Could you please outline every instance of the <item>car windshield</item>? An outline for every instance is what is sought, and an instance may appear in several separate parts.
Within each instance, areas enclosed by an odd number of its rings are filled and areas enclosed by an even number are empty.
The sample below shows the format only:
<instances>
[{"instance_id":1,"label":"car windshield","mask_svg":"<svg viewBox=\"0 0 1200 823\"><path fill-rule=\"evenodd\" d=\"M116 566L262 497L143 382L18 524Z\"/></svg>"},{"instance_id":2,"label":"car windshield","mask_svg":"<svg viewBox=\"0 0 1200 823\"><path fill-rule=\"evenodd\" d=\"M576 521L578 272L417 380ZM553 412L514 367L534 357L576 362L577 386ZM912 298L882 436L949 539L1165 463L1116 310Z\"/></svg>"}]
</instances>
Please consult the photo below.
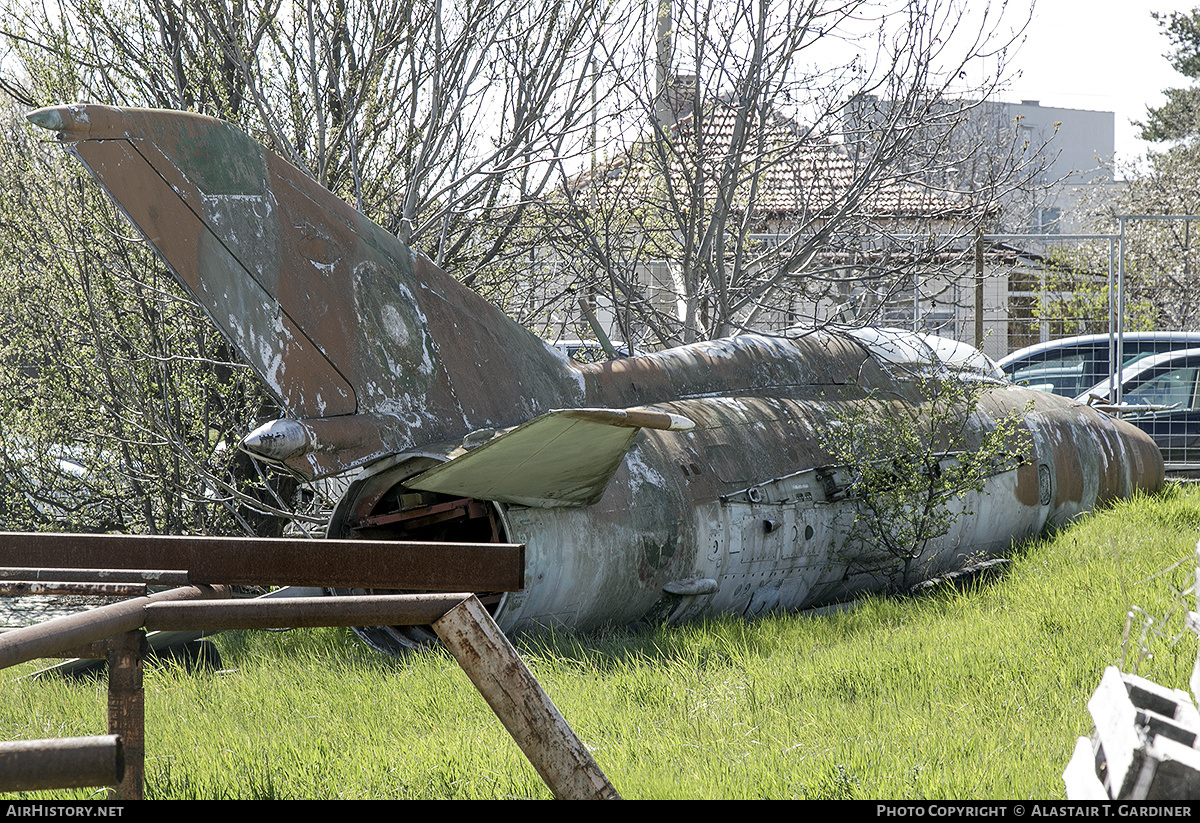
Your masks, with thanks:
<instances>
[{"instance_id":1,"label":"car windshield","mask_svg":"<svg viewBox=\"0 0 1200 823\"><path fill-rule=\"evenodd\" d=\"M1124 405L1182 409L1186 410L1199 408L1197 381L1200 376L1200 348L1176 352L1172 352L1141 358L1134 364L1126 367L1121 371L1122 401ZM1112 399L1115 379L1111 377L1077 396L1079 400L1086 402L1091 396L1108 401Z\"/></svg>"},{"instance_id":2,"label":"car windshield","mask_svg":"<svg viewBox=\"0 0 1200 823\"><path fill-rule=\"evenodd\" d=\"M1062 357L1035 362L1012 371L1010 379L1014 382L1037 390L1070 395L1079 394L1095 382L1089 367L1090 355L1082 352L1076 352Z\"/></svg>"},{"instance_id":3,"label":"car windshield","mask_svg":"<svg viewBox=\"0 0 1200 823\"><path fill-rule=\"evenodd\" d=\"M1190 410L1194 405L1197 369L1193 367L1185 367L1172 369L1152 377L1126 391L1124 395L1124 402L1131 405L1173 406Z\"/></svg>"},{"instance_id":4,"label":"car windshield","mask_svg":"<svg viewBox=\"0 0 1200 823\"><path fill-rule=\"evenodd\" d=\"M1013 382L1026 387L1070 397L1078 397L1099 384L1110 374L1110 348L1117 342L1114 336L1093 334L1066 338L1052 342L1036 344L1011 353L1000 361L1001 367ZM1200 332L1131 332L1124 335L1122 361L1126 369L1156 356L1200 346Z\"/></svg>"}]
</instances>

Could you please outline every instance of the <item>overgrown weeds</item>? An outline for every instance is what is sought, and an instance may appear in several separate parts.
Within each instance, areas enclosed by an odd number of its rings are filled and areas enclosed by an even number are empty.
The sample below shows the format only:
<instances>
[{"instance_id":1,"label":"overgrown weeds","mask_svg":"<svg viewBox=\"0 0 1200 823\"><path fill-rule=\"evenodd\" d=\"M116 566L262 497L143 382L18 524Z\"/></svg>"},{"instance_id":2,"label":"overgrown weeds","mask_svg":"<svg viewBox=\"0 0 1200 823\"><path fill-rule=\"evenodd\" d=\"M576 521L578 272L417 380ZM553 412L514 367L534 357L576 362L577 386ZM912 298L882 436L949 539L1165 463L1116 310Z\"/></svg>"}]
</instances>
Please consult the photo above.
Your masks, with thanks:
<instances>
[{"instance_id":1,"label":"overgrown weeds","mask_svg":"<svg viewBox=\"0 0 1200 823\"><path fill-rule=\"evenodd\" d=\"M559 633L519 642L533 672L625 797L1055 798L1063 795L1061 776L1076 737L1091 731L1085 703L1107 665L1119 664L1170 687L1186 688L1196 651L1196 639L1183 629L1200 529L1200 490L1172 488L1158 496L1127 501L1020 550L1007 577L917 598L868 600L852 611L824 616L774 616L750 623L730 619L682 626L610 631L600 638ZM373 655L342 630L314 630L269 634L233 633L217 638L227 669L207 674L157 667L147 675L147 795L159 798L469 798L548 797L547 789L448 654L432 649L396 662ZM0 712L3 739L103 733L103 684L7 681ZM87 797L83 790L40 793L38 797Z\"/></svg>"}]
</instances>

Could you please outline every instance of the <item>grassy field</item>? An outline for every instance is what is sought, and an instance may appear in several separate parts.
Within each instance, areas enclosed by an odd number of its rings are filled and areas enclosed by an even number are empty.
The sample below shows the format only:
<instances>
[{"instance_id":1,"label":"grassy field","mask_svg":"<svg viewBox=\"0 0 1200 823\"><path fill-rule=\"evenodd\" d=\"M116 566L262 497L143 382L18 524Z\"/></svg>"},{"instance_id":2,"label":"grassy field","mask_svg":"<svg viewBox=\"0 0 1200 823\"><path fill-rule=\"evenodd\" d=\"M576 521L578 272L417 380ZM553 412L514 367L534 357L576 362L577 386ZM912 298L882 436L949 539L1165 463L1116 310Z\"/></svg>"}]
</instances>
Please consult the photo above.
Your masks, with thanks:
<instances>
[{"instance_id":1,"label":"grassy field","mask_svg":"<svg viewBox=\"0 0 1200 823\"><path fill-rule=\"evenodd\" d=\"M556 636L524 641L519 645L531 668L618 790L627 798L1062 798L1062 773L1077 737L1091 732L1085 702L1110 664L1184 690L1196 655L1196 638L1183 630L1200 530L1200 489L1171 488L1159 497L1131 501L1086 519L1050 539L1020 547L1008 576L961 593L947 590L923 598L871 601L850 612L821 617L785 615L752 622L725 621L589 637ZM450 657L435 650L398 662L377 657L340 629L278 633L229 633L218 638L226 669L205 675L158 667L147 674L147 795L152 798L473 798L548 797L544 785ZM15 669L4 673L0 740L104 733L104 685L20 681ZM28 797L88 797L88 791L61 791Z\"/></svg>"}]
</instances>

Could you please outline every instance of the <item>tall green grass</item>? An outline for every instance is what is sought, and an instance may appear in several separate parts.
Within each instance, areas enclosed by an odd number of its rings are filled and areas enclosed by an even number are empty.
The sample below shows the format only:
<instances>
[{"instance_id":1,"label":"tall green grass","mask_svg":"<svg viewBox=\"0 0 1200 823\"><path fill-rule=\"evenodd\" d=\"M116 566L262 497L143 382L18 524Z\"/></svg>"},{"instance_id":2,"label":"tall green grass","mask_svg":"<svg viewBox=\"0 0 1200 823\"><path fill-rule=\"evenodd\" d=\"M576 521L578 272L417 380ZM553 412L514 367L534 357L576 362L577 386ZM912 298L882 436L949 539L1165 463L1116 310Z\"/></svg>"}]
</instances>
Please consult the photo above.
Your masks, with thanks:
<instances>
[{"instance_id":1,"label":"tall green grass","mask_svg":"<svg viewBox=\"0 0 1200 823\"><path fill-rule=\"evenodd\" d=\"M1091 732L1086 702L1106 666L1117 664L1171 687L1186 689L1197 642L1183 627L1200 535L1200 491L1173 487L1159 496L1128 501L1018 550L1006 577L962 592L947 589L919 598L870 600L851 611L827 616L778 616L749 623L727 620L584 637L555 635L520 641L529 666L620 792L629 798L1054 798L1063 796L1061 776L1077 737ZM449 655L431 650L398 662L377 657L339 629L280 633L229 633L218 638L226 670L201 675L157 667L147 674L147 795L152 798L471 798L548 797L543 784ZM104 733L104 684L5 680L0 711L0 739ZM88 791L59 791L29 797L87 797Z\"/></svg>"}]
</instances>

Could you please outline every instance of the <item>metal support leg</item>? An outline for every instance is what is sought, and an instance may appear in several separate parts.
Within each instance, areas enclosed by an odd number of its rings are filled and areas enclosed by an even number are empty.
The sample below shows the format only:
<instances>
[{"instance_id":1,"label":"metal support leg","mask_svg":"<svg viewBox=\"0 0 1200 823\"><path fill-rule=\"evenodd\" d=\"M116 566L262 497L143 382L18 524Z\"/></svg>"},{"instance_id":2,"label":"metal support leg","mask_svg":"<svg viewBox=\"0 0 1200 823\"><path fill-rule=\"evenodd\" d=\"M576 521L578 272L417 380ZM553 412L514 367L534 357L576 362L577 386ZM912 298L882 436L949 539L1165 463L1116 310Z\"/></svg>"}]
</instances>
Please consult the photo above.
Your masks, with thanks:
<instances>
[{"instance_id":1,"label":"metal support leg","mask_svg":"<svg viewBox=\"0 0 1200 823\"><path fill-rule=\"evenodd\" d=\"M620 795L606 778L588 751L550 700L502 632L477 598L472 596L455 607L434 623L433 628L488 703L556 797L563 799L620 799Z\"/></svg>"},{"instance_id":2,"label":"metal support leg","mask_svg":"<svg viewBox=\"0 0 1200 823\"><path fill-rule=\"evenodd\" d=\"M111 639L107 655L108 665L108 733L120 735L124 743L125 765L124 778L116 788L116 798L122 800L143 800L144 786L144 763L145 749L144 716L143 663L148 650L145 633L139 629L118 635Z\"/></svg>"}]
</instances>

